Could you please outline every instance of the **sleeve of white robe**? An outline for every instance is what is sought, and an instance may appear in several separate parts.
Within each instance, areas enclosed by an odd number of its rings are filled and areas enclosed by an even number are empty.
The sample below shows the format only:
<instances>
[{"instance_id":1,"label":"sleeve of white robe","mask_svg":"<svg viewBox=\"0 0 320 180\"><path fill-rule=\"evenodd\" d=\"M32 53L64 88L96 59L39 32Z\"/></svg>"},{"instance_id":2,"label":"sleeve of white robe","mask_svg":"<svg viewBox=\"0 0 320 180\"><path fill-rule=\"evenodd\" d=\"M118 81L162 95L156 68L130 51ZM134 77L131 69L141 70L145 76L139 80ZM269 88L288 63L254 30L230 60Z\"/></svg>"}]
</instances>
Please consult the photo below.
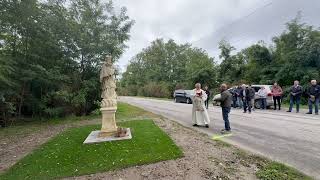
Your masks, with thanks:
<instances>
[{"instance_id":1,"label":"sleeve of white robe","mask_svg":"<svg viewBox=\"0 0 320 180\"><path fill-rule=\"evenodd\" d=\"M206 92L202 90L202 97L203 101L206 101L207 99L208 98L206 93L204 93Z\"/></svg>"}]
</instances>

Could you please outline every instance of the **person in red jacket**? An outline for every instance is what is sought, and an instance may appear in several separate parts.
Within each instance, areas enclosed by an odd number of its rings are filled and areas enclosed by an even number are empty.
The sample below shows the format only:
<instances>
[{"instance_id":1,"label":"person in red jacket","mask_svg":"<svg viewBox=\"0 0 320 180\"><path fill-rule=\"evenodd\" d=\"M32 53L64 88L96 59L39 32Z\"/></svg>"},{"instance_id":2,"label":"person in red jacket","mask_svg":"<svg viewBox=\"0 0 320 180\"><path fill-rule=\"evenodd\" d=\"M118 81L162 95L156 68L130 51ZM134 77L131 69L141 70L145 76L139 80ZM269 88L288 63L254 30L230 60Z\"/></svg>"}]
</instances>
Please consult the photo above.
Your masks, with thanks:
<instances>
[{"instance_id":1,"label":"person in red jacket","mask_svg":"<svg viewBox=\"0 0 320 180\"><path fill-rule=\"evenodd\" d=\"M273 96L274 106L274 110L276 110L277 104L278 102L278 109L281 110L281 99L283 92L282 88L276 83L274 83L274 86L273 84L271 92Z\"/></svg>"}]
</instances>

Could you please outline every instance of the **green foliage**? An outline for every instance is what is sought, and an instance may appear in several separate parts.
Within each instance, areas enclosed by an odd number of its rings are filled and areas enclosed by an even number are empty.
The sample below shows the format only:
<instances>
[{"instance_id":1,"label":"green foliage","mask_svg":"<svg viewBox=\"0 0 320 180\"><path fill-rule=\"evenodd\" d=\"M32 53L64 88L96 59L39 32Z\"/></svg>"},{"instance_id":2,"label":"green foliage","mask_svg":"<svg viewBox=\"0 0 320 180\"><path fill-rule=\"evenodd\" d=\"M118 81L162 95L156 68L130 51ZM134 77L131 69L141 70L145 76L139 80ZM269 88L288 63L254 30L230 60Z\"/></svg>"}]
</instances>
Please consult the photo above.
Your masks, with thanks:
<instances>
[{"instance_id":1,"label":"green foliage","mask_svg":"<svg viewBox=\"0 0 320 180\"><path fill-rule=\"evenodd\" d=\"M276 180L274 179L281 180L311 180L312 178L305 175L301 173L290 167L286 166L283 164L275 162L272 162L270 163L261 169L256 173L258 178L264 180Z\"/></svg>"},{"instance_id":2,"label":"green foliage","mask_svg":"<svg viewBox=\"0 0 320 180\"><path fill-rule=\"evenodd\" d=\"M69 114L83 115L88 114L97 107L94 102L100 99L99 71L101 62L106 55L112 55L116 61L126 48L125 43L129 38L129 31L134 22L126 14L126 9L122 8L119 12L115 10L111 1L104 4L101 0L73 0L69 1L53 0L46 1L30 0L20 1L4 0L0 5L0 98L4 100L4 104L13 104L16 116L42 116L57 117ZM9 115L6 107L0 109L1 114Z\"/></svg>"},{"instance_id":3,"label":"green foliage","mask_svg":"<svg viewBox=\"0 0 320 180\"><path fill-rule=\"evenodd\" d=\"M142 87L138 93L138 95L149 97L170 97L171 95L171 91L170 93L169 88L168 84L167 84L163 82L157 83L153 82L151 82Z\"/></svg>"},{"instance_id":4,"label":"green foliage","mask_svg":"<svg viewBox=\"0 0 320 180\"><path fill-rule=\"evenodd\" d=\"M304 87L307 87L311 79L315 79L320 81L320 31L300 22L300 18L299 15L287 24L287 30L283 32L280 36L274 37L272 46L268 47L265 43L261 41L248 47L233 55L231 54L234 49L227 41L221 41L219 45L221 51L220 58L223 60L219 66L219 81L234 84L248 83L257 84L272 84L277 81L284 89L292 86L294 80L299 80ZM284 97L288 97L286 93Z\"/></svg>"},{"instance_id":5,"label":"green foliage","mask_svg":"<svg viewBox=\"0 0 320 180\"><path fill-rule=\"evenodd\" d=\"M126 95L153 96L151 97L171 97L176 87L185 88L193 88L195 83L198 82L212 86L216 85L216 66L212 57L211 59L204 50L197 48L192 48L190 44L184 44L180 45L171 40L166 42L162 39L158 39L153 41L150 46L144 49L131 60L126 72L124 73L120 83L119 94Z\"/></svg>"},{"instance_id":6,"label":"green foliage","mask_svg":"<svg viewBox=\"0 0 320 180\"><path fill-rule=\"evenodd\" d=\"M133 139L129 141L124 141L110 142L95 144L82 144L84 140L91 131L99 128L97 125L86 126L78 128L74 128L67 130L43 145L32 153L28 155L11 168L4 174L0 178L3 179L53 179L70 176L77 176L85 174L89 174L128 167L166 160L179 158L183 155L182 152L166 134L150 120L141 120L139 121L131 121L118 124L124 127L130 127L133 133Z\"/></svg>"}]
</instances>

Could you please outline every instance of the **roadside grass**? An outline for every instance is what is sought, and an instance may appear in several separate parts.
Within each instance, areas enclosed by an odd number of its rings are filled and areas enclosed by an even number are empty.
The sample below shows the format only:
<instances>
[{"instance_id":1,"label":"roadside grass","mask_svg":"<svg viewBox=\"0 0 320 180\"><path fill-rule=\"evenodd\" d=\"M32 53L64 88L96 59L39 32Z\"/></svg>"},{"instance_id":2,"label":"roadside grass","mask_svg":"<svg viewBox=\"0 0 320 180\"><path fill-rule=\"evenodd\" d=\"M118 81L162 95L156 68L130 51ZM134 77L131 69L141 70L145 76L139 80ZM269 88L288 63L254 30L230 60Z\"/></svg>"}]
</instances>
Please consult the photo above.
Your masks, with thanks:
<instances>
[{"instance_id":1,"label":"roadside grass","mask_svg":"<svg viewBox=\"0 0 320 180\"><path fill-rule=\"evenodd\" d=\"M306 180L312 180L312 178L305 175L299 172L293 168L287 166L283 164L276 162L269 162L268 164L261 169L256 173L257 177L263 180Z\"/></svg>"},{"instance_id":2,"label":"roadside grass","mask_svg":"<svg viewBox=\"0 0 320 180\"><path fill-rule=\"evenodd\" d=\"M250 154L247 152L243 150L236 148L236 150L235 154L241 159L240 163L245 166L249 167L251 163L252 164L255 164L259 170L256 173L256 175L259 179L264 180L310 180L314 179L304 174L293 168L281 163L270 160L267 158L258 155Z\"/></svg>"},{"instance_id":3,"label":"roadside grass","mask_svg":"<svg viewBox=\"0 0 320 180\"><path fill-rule=\"evenodd\" d=\"M11 126L6 127L4 128L0 128L0 137L11 135L17 136L22 135L26 136L25 135L39 131L46 127L51 126L62 124L69 124L78 122L86 120L92 120L97 119L101 116L99 115L90 115L86 116L70 116L62 118L58 118L42 119L43 120L37 119L31 119L27 121L23 120L18 121Z\"/></svg>"},{"instance_id":4,"label":"roadside grass","mask_svg":"<svg viewBox=\"0 0 320 180\"><path fill-rule=\"evenodd\" d=\"M308 109L309 108L308 105L302 104L301 103L299 108L302 109ZM289 108L290 106L290 104L288 103L283 103L282 106L286 108ZM297 110L296 109L295 110L296 106L294 103L293 107L293 111Z\"/></svg>"},{"instance_id":5,"label":"roadside grass","mask_svg":"<svg viewBox=\"0 0 320 180\"><path fill-rule=\"evenodd\" d=\"M151 120L142 120L138 121L130 121L118 123L124 127L131 127L133 134L133 140L118 141L94 144L82 144L84 140L92 130L100 129L100 125L92 125L75 128L72 128L60 134L43 145L17 163L6 172L0 176L0 179L51 179L88 174L123 168L131 166L152 163L160 161L179 158L183 156L182 151L174 143L167 134L166 134Z\"/></svg>"},{"instance_id":6,"label":"roadside grass","mask_svg":"<svg viewBox=\"0 0 320 180\"><path fill-rule=\"evenodd\" d=\"M11 126L6 127L4 128L0 128L0 137L11 136L17 136L21 135L24 136L31 133L37 132L49 126L77 123L83 121L92 121L97 120L97 123L101 123L100 122L101 115L97 112L87 116L68 116L63 118L59 118L37 119L39 118L25 120L23 119L19 120ZM118 103L118 108L116 113L116 117L117 121L129 120L133 118L151 118L156 116L150 112L144 110L135 106L130 105L125 103Z\"/></svg>"},{"instance_id":7,"label":"roadside grass","mask_svg":"<svg viewBox=\"0 0 320 180\"><path fill-rule=\"evenodd\" d=\"M133 118L149 118L156 117L156 115L150 112L146 111L145 110L138 107L134 106L124 103L118 103L118 108L116 114L116 120L118 121L125 120L129 120Z\"/></svg>"}]
</instances>

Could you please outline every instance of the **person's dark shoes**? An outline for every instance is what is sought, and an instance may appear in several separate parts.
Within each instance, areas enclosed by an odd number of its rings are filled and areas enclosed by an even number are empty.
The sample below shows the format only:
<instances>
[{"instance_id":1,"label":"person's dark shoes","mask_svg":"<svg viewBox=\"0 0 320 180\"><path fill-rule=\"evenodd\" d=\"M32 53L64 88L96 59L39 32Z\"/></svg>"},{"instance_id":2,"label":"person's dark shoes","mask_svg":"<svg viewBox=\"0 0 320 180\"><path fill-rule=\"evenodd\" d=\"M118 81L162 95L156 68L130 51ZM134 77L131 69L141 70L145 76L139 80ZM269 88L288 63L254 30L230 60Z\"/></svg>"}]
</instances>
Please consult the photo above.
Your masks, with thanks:
<instances>
[{"instance_id":1,"label":"person's dark shoes","mask_svg":"<svg viewBox=\"0 0 320 180\"><path fill-rule=\"evenodd\" d=\"M197 124L193 124L194 128L195 127L199 126Z\"/></svg>"},{"instance_id":2,"label":"person's dark shoes","mask_svg":"<svg viewBox=\"0 0 320 180\"><path fill-rule=\"evenodd\" d=\"M308 112L305 114L312 114L312 112Z\"/></svg>"},{"instance_id":3,"label":"person's dark shoes","mask_svg":"<svg viewBox=\"0 0 320 180\"><path fill-rule=\"evenodd\" d=\"M319 113L315 113L315 115L319 115Z\"/></svg>"},{"instance_id":4,"label":"person's dark shoes","mask_svg":"<svg viewBox=\"0 0 320 180\"><path fill-rule=\"evenodd\" d=\"M292 112L289 110L287 111L285 112Z\"/></svg>"},{"instance_id":5,"label":"person's dark shoes","mask_svg":"<svg viewBox=\"0 0 320 180\"><path fill-rule=\"evenodd\" d=\"M246 111L245 111L242 113L246 113Z\"/></svg>"},{"instance_id":6,"label":"person's dark shoes","mask_svg":"<svg viewBox=\"0 0 320 180\"><path fill-rule=\"evenodd\" d=\"M209 128L209 125L207 124L204 126L207 128Z\"/></svg>"},{"instance_id":7,"label":"person's dark shoes","mask_svg":"<svg viewBox=\"0 0 320 180\"><path fill-rule=\"evenodd\" d=\"M296 111L296 113L299 113L299 111Z\"/></svg>"},{"instance_id":8,"label":"person's dark shoes","mask_svg":"<svg viewBox=\"0 0 320 180\"><path fill-rule=\"evenodd\" d=\"M251 114L251 111L249 111L249 114Z\"/></svg>"}]
</instances>

